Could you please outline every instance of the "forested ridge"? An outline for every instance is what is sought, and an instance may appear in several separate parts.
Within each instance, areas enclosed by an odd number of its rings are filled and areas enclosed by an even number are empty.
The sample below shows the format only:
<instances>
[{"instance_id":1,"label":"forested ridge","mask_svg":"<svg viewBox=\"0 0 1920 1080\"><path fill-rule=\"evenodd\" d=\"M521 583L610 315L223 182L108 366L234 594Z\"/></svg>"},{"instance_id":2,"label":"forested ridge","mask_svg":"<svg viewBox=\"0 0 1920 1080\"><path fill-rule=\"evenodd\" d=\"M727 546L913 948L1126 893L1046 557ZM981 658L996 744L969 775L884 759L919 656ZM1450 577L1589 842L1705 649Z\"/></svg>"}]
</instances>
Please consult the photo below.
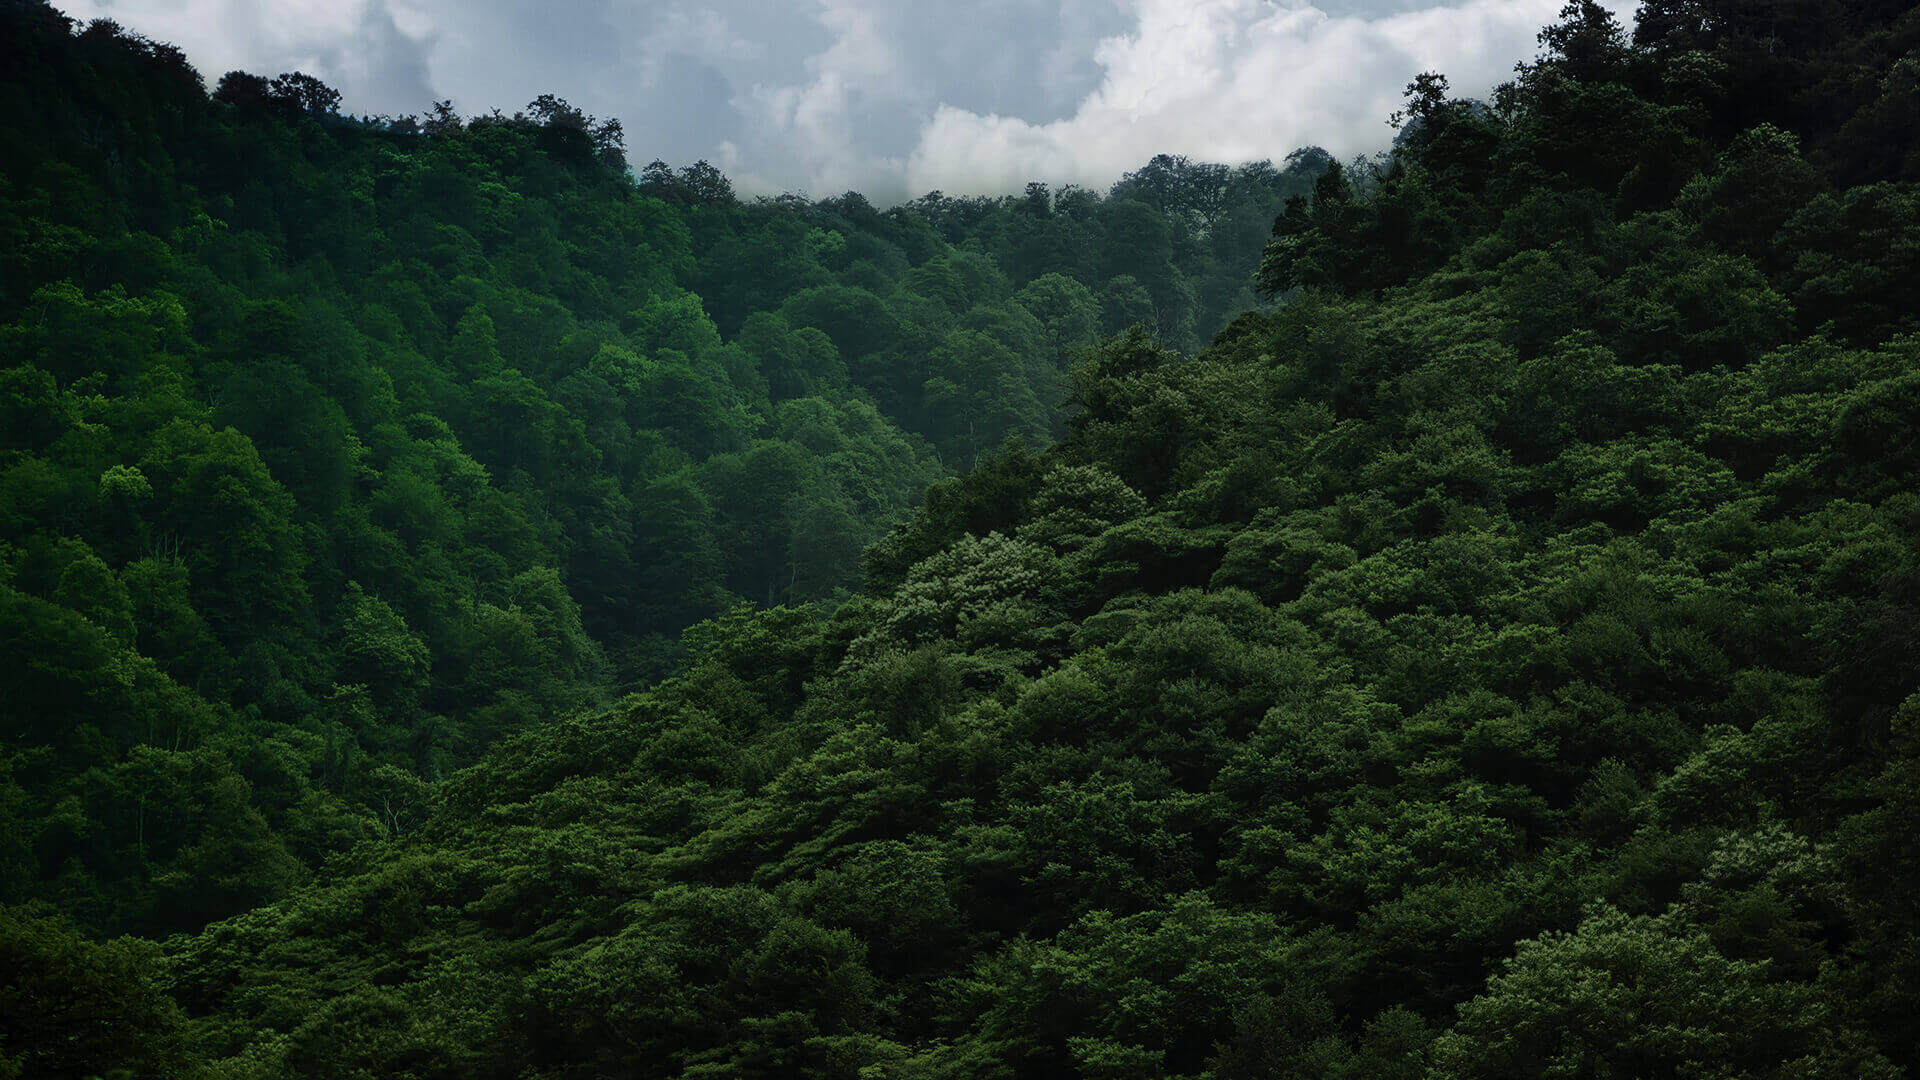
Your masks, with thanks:
<instances>
[{"instance_id":1,"label":"forested ridge","mask_svg":"<svg viewBox=\"0 0 1920 1080\"><path fill-rule=\"evenodd\" d=\"M0 851L5 901L49 900L93 928L164 936L276 899L361 841L402 831L406 807L502 736L652 682L679 663L679 632L736 604L839 603L858 582L860 552L919 501L923 490L1011 436L1042 446L1059 434L1070 358L1105 332L1144 321L1169 339L1195 341L1247 301L1272 213L1325 169L1324 151L1233 170L1162 157L1102 194L1034 186L1018 199L928 197L884 214L858 196L740 200L712 166L626 168L622 130L546 95L518 114L461 117L444 101L419 118L343 116L338 93L308 76L228 73L208 93L180 53L108 22L75 25L43 3L6 4L0 344L5 362L0 480L0 644L13 719L0 769L18 825Z\"/></svg>"},{"instance_id":2,"label":"forested ridge","mask_svg":"<svg viewBox=\"0 0 1920 1080\"><path fill-rule=\"evenodd\" d=\"M1038 188L1008 199L738 199L711 166L626 168L620 129L546 96L515 116L348 117L313 79L227 75L210 96L177 51L11 0L1 41L0 647L8 738L0 757L0 1075L242 1077L1906 1077L1920 1062L1920 303L1920 10L1895 2L1648 0L1632 27L1579 0L1540 35L1540 55L1485 101L1454 99L1438 74L1410 85L1392 154L1343 166L1320 151L1237 169L1159 157L1105 193Z\"/></svg>"}]
</instances>

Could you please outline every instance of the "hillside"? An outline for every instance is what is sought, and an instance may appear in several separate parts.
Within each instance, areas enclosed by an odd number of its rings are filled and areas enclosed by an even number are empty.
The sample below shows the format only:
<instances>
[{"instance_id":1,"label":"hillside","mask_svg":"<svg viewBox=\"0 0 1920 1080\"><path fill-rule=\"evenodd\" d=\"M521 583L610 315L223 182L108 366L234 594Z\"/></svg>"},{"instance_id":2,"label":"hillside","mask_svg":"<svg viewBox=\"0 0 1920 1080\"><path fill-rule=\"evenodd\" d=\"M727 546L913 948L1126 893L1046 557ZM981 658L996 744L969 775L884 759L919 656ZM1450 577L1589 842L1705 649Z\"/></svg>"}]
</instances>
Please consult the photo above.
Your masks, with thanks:
<instances>
[{"instance_id":1,"label":"hillside","mask_svg":"<svg viewBox=\"0 0 1920 1080\"><path fill-rule=\"evenodd\" d=\"M1110 193L1030 191L1019 200L929 198L883 214L858 197L742 201L710 166L626 168L621 128L545 95L520 114L461 118L444 102L422 117L348 117L336 92L307 76L224 75L209 95L181 53L105 21L78 26L42 3L8 0L0 49L0 371L0 655L11 708L0 779L15 826L0 851L0 901L48 900L92 929L164 936L282 897L359 843L396 832L392 802L422 793L506 735L653 682L681 663L680 631L741 604L839 604L858 585L860 552L915 506L924 488L1012 436L1039 447L1057 436L1071 357L1107 330L1146 320L1172 341L1223 315L1197 298L1247 293L1270 216L1325 168L1324 154L1233 170L1159 158ZM1210 183L1206 217L1187 206Z\"/></svg>"},{"instance_id":2,"label":"hillside","mask_svg":"<svg viewBox=\"0 0 1920 1080\"><path fill-rule=\"evenodd\" d=\"M4 333L19 422L0 507L8 515L10 879L36 882L0 914L0 1063L25 1076L1899 1078L1920 1067L1920 13L1908 5L1651 1L1629 28L1577 0L1541 35L1541 53L1486 103L1410 86L1394 155L1350 168L1306 154L1244 287L1277 301L1233 318L1200 349L1191 323L1114 314L1114 282L1127 275L1163 311L1159 281L1209 281L1194 237L1226 234L1169 158L1135 174L1082 218L1063 192L1030 205L926 199L885 214L854 198L738 206L702 171L643 170L636 185L537 143L568 138L533 120L469 122L458 138L178 106L371 223L444 235L447 262L379 276L389 257L313 251L272 234L178 222L160 235L78 218L9 177L12 221L44 202ZM588 589L593 519L635 474L609 467L602 487L564 487L564 447L629 448L659 502L627 520L685 523L637 555L640 575L715 591L679 600L677 647L621 639L600 620L638 595ZM349 436L335 503L316 502L320 456L221 413L262 395L211 387L286 371L288 402L335 402ZM833 489L845 515L786 537L780 585L727 546L780 463ZM687 413L649 389L619 427L589 408L618 398L612 379L581 391L577 427L564 383L627 352L634 379L686 360ZM81 202L221 205L183 166L108 171L130 190ZM88 841L103 859L147 851L143 832L207 823L152 869L75 869L50 854ZM139 500L227 499L167 562ZM788 231L824 277L755 286L771 259L726 246ZM421 172L357 211L335 178L406 151ZM152 89L126 92L136 161L174 113ZM85 276L118 243L163 267L139 289ZM1025 353L1000 336L1062 301L1074 330ZM469 207L474 227L407 217L411 182ZM1150 211L1167 226L1164 258L1105 262ZM525 382L554 412L487 413L486 379ZM416 755L456 712L486 726L444 760ZM348 340L338 369L274 357L274 344ZM798 392L774 389L785 356L832 357ZM287 537L285 563L194 561ZM639 222L592 232L571 193ZM487 619L525 619L515 653L490 641ZM474 178L513 149L513 191ZM169 708L220 733L182 746ZM478 229L510 193L522 200L492 240ZM1071 239L1087 220L1117 222L1104 247ZM378 391L349 409L355 356ZM751 343L757 325L793 344L785 354Z\"/></svg>"}]
</instances>

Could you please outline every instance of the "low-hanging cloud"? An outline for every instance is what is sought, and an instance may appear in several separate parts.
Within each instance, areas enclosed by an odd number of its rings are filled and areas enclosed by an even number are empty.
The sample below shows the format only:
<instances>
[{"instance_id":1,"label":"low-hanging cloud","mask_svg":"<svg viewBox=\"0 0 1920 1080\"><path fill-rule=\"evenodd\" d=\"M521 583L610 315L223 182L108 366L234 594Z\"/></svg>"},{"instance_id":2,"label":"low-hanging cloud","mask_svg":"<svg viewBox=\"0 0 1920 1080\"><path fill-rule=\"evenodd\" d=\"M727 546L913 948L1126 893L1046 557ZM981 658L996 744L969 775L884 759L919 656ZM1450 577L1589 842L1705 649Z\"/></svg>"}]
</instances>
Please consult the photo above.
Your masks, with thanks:
<instances>
[{"instance_id":1,"label":"low-hanging cloud","mask_svg":"<svg viewBox=\"0 0 1920 1080\"><path fill-rule=\"evenodd\" d=\"M1412 76L1427 69L1447 72L1457 92L1482 94L1536 52L1535 34L1555 17L1562 0L987 0L961 6L903 0L815 0L800 4L737 0L69 0L65 9L78 18L106 17L182 48L211 81L234 67L266 74L303 69L336 85L354 112L417 113L444 97L468 113L517 109L540 93L557 93L592 113L622 118L634 161L712 159L748 191L796 190L818 196L859 189L882 204L937 188L952 193L1005 193L1035 179L1101 187L1160 152L1226 162L1279 157L1300 145L1319 144L1343 156L1382 148L1392 136L1384 123ZM1609 0L1624 18L1632 0Z\"/></svg>"}]
</instances>

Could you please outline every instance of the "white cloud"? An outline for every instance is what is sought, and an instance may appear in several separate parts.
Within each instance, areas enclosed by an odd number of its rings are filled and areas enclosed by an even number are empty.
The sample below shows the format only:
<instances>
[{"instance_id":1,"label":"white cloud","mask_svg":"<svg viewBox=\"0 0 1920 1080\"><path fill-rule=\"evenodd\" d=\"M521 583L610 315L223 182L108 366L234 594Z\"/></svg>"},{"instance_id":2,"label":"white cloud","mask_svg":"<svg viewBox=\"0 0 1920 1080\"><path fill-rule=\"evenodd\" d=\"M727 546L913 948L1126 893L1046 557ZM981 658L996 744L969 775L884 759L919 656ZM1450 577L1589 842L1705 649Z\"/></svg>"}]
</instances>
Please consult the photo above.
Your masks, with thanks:
<instances>
[{"instance_id":1,"label":"white cloud","mask_svg":"<svg viewBox=\"0 0 1920 1080\"><path fill-rule=\"evenodd\" d=\"M650 58L676 53L714 62L749 63L761 60L769 49L765 42L757 42L735 33L725 16L717 10L682 5L669 10L660 18L653 18L653 13L629 9L635 17L630 32L639 31L640 52Z\"/></svg>"},{"instance_id":2,"label":"white cloud","mask_svg":"<svg viewBox=\"0 0 1920 1080\"><path fill-rule=\"evenodd\" d=\"M1476 0L1379 15L1335 15L1309 4L1280 4L1265 0L1138 0L1133 31L1101 42L1096 55L1105 76L1071 116L1045 123L942 106L924 128L907 162L907 185L912 189L1012 191L1028 178L1102 186L1157 153L1179 153L1203 160L1236 161L1280 156L1302 145L1319 144L1343 157L1380 148L1391 139L1385 123L1414 74L1433 69L1447 74L1456 93L1483 94L1537 52L1536 34L1557 15L1561 0Z\"/></svg>"}]
</instances>

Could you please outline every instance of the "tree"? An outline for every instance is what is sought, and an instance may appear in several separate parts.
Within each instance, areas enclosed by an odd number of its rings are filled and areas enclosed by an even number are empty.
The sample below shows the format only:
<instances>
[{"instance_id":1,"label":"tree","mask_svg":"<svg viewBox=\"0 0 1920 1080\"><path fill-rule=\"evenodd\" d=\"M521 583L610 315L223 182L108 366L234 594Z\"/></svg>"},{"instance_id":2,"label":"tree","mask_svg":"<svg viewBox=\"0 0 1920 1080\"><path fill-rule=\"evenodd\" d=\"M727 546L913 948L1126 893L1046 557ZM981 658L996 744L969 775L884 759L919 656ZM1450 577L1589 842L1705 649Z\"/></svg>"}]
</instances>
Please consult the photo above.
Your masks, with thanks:
<instances>
[{"instance_id":1,"label":"tree","mask_svg":"<svg viewBox=\"0 0 1920 1080\"><path fill-rule=\"evenodd\" d=\"M1762 125L1741 134L1719 160L1718 167L1695 178L1680 195L1679 201L1699 217L1701 232L1732 253L1742 254L1778 273L1791 262L1790 254L1775 239L1790 218L1821 193L1824 186L1817 172L1800 156L1799 139L1773 125Z\"/></svg>"},{"instance_id":2,"label":"tree","mask_svg":"<svg viewBox=\"0 0 1920 1080\"><path fill-rule=\"evenodd\" d=\"M342 99L340 93L314 77L300 72L277 75L269 86L269 95L278 104L316 116L335 114Z\"/></svg>"},{"instance_id":3,"label":"tree","mask_svg":"<svg viewBox=\"0 0 1920 1080\"><path fill-rule=\"evenodd\" d=\"M680 180L691 201L699 205L722 206L733 205L736 201L731 183L725 175L707 161L703 159L681 169Z\"/></svg>"},{"instance_id":4,"label":"tree","mask_svg":"<svg viewBox=\"0 0 1920 1080\"><path fill-rule=\"evenodd\" d=\"M638 597L634 631L671 636L684 627L718 612L723 594L722 562L717 527L710 500L704 490L687 474L678 474L651 481L635 496L635 564L639 568Z\"/></svg>"},{"instance_id":5,"label":"tree","mask_svg":"<svg viewBox=\"0 0 1920 1080\"><path fill-rule=\"evenodd\" d=\"M1765 964L1728 960L1713 949L1705 935L1671 925L1668 920L1601 909L1589 912L1577 930L1523 943L1502 974L1490 981L1488 993L1461 1007L1460 1022L1434 1044L1435 1075L1445 1077L1574 1075L1707 1076L1731 1066L1751 1075L1784 1075L1890 1077L1898 1074L1888 1061L1849 1035L1832 1029L1810 986L1771 979Z\"/></svg>"},{"instance_id":6,"label":"tree","mask_svg":"<svg viewBox=\"0 0 1920 1080\"><path fill-rule=\"evenodd\" d=\"M535 122L548 127L562 127L584 132L592 125L592 119L561 97L548 93L539 95L527 107L527 111Z\"/></svg>"},{"instance_id":7,"label":"tree","mask_svg":"<svg viewBox=\"0 0 1920 1080\"><path fill-rule=\"evenodd\" d=\"M431 658L427 647L392 607L380 598L367 595L357 581L349 583L338 630L343 679L368 686L385 722L405 722L413 711Z\"/></svg>"},{"instance_id":8,"label":"tree","mask_svg":"<svg viewBox=\"0 0 1920 1080\"><path fill-rule=\"evenodd\" d=\"M273 96L268 80L263 77L236 70L222 76L213 95L215 101L242 109L255 109L263 107L272 102Z\"/></svg>"},{"instance_id":9,"label":"tree","mask_svg":"<svg viewBox=\"0 0 1920 1080\"><path fill-rule=\"evenodd\" d=\"M82 935L66 920L44 910L0 906L0 1018L10 1035L0 1054L0 1069L17 1076L80 1077L124 1070L142 1075L172 1075L190 1063L184 1018L178 1006L160 990L156 976L162 962L157 947L128 937L97 943Z\"/></svg>"},{"instance_id":10,"label":"tree","mask_svg":"<svg viewBox=\"0 0 1920 1080\"><path fill-rule=\"evenodd\" d=\"M1593 0L1569 0L1558 14L1561 21L1542 30L1537 39L1547 52L1541 62L1556 74L1581 82L1600 82L1616 73L1626 58L1626 37L1618 21L1609 9Z\"/></svg>"},{"instance_id":11,"label":"tree","mask_svg":"<svg viewBox=\"0 0 1920 1080\"><path fill-rule=\"evenodd\" d=\"M627 167L623 126L617 118L609 118L590 129L595 157L605 166L624 172Z\"/></svg>"},{"instance_id":12,"label":"tree","mask_svg":"<svg viewBox=\"0 0 1920 1080\"><path fill-rule=\"evenodd\" d=\"M1100 327L1100 305L1086 285L1060 274L1046 274L1030 282L1014 296L1013 301L1023 307L1039 321L1047 341L1050 358L1059 370L1066 371L1076 351L1093 345ZM1127 314L1125 301L1120 301L1119 318Z\"/></svg>"},{"instance_id":13,"label":"tree","mask_svg":"<svg viewBox=\"0 0 1920 1080\"><path fill-rule=\"evenodd\" d=\"M456 133L462 129L462 120L454 109L452 100L434 101L429 117L422 124L422 131L429 136L443 137Z\"/></svg>"}]
</instances>

